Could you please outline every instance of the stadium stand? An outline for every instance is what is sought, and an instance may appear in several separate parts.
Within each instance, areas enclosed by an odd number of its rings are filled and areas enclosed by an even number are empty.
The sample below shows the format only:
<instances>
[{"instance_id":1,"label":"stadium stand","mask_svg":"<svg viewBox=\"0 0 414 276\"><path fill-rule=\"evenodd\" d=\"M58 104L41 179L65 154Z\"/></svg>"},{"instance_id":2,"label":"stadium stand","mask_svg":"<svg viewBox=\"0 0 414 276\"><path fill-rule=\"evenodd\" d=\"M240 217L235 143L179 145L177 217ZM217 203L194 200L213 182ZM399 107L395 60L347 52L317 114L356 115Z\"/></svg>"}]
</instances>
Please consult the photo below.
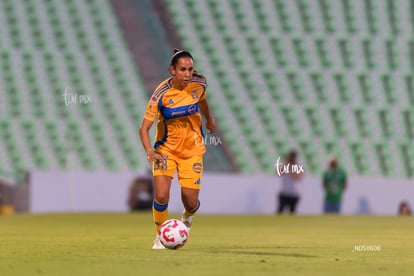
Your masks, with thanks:
<instances>
[{"instance_id":1,"label":"stadium stand","mask_svg":"<svg viewBox=\"0 0 414 276\"><path fill-rule=\"evenodd\" d=\"M392 177L414 177L414 148L412 144L414 133L414 80L411 73L414 68L414 22L412 18L413 1L363 0L294 0L290 1L230 0L163 0L182 45L196 56L197 69L208 77L210 102L227 149L242 173L273 173L275 159L292 148L298 149L308 174L320 176L329 155L338 155L350 174ZM7 171L33 169L139 170L146 167L145 155L137 137L136 130L148 98L148 91L133 60L110 2L93 0L42 1L21 1L5 0L0 2L1 33L0 60L0 148L1 168ZM208 155L211 170L231 170L222 151L212 148ZM149 30L158 33L148 41L153 45L166 34L160 21ZM157 63L165 62L170 53L162 47L156 47L157 52L166 51L157 57ZM143 14L142 6L152 1L135 1L138 14Z\"/></svg>"},{"instance_id":2,"label":"stadium stand","mask_svg":"<svg viewBox=\"0 0 414 276\"><path fill-rule=\"evenodd\" d=\"M209 76L212 103L224 131L230 147L238 163L245 172L259 171L271 172L275 156L281 155L290 147L299 149L310 174L319 175L324 167L327 157L332 154L339 155L351 174L393 177L412 177L410 157L412 153L412 130L413 86L411 72L413 68L412 55L413 28L410 11L412 5L410 1L328 1L324 0L266 1L252 0L230 1L207 0L201 1L179 0L165 0L184 45L198 57L201 69Z\"/></svg>"},{"instance_id":3,"label":"stadium stand","mask_svg":"<svg viewBox=\"0 0 414 276\"><path fill-rule=\"evenodd\" d=\"M73 0L61 2L57 1L7 1L0 2L0 10L2 41L0 50L1 102L1 128L0 151L2 155L2 168L7 171L28 169L47 170L65 169L108 170L128 169L133 170L145 168L146 164L145 156L137 138L137 126L142 118L142 110L147 101L147 95L135 67L128 54L129 52L109 1L85 1Z\"/></svg>"}]
</instances>

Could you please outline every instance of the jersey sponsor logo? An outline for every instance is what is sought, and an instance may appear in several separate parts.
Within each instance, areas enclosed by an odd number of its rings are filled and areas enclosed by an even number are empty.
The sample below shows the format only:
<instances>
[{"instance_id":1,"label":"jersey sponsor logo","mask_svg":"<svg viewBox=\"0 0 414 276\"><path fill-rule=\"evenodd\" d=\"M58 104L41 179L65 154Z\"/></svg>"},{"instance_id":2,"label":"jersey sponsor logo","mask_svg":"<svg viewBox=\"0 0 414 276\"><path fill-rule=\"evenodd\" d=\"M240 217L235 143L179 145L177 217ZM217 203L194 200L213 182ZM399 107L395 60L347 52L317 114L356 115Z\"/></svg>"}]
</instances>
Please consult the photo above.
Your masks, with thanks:
<instances>
[{"instance_id":1,"label":"jersey sponsor logo","mask_svg":"<svg viewBox=\"0 0 414 276\"><path fill-rule=\"evenodd\" d=\"M174 111L176 112L172 112L171 115L173 116L178 115L185 114L185 111Z\"/></svg>"},{"instance_id":2,"label":"jersey sponsor logo","mask_svg":"<svg viewBox=\"0 0 414 276\"><path fill-rule=\"evenodd\" d=\"M178 117L186 116L194 114L198 112L199 112L198 102L197 104L192 104L183 106L175 107L162 106L160 110L162 114L163 117L167 120L174 119Z\"/></svg>"},{"instance_id":3,"label":"jersey sponsor logo","mask_svg":"<svg viewBox=\"0 0 414 276\"><path fill-rule=\"evenodd\" d=\"M199 174L200 172L201 174L202 168L202 164L197 162L198 163L194 163L193 166L193 170L194 172Z\"/></svg>"}]
</instances>

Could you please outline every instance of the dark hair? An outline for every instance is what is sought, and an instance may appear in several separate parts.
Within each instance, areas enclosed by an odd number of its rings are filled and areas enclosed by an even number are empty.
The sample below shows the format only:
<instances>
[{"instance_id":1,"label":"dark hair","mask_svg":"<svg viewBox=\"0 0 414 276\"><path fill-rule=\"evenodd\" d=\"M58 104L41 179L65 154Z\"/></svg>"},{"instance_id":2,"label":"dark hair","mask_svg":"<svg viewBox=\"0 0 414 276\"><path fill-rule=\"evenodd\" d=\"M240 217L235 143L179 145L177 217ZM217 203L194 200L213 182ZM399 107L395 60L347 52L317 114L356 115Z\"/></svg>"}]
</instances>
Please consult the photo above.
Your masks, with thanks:
<instances>
[{"instance_id":1,"label":"dark hair","mask_svg":"<svg viewBox=\"0 0 414 276\"><path fill-rule=\"evenodd\" d=\"M403 214L403 208L406 207L408 212L407 214L409 215L411 214L411 210L409 205L408 202L404 201L400 203L399 208L399 214Z\"/></svg>"},{"instance_id":2,"label":"dark hair","mask_svg":"<svg viewBox=\"0 0 414 276\"><path fill-rule=\"evenodd\" d=\"M294 149L291 150L291 152L290 150L286 156L286 159L290 162L296 162L297 157L298 155L298 151Z\"/></svg>"},{"instance_id":3,"label":"dark hair","mask_svg":"<svg viewBox=\"0 0 414 276\"><path fill-rule=\"evenodd\" d=\"M175 48L173 50L173 55L171 59L170 65L174 67L177 65L179 59L184 57L188 57L192 59L193 59L192 55L187 51L182 50Z\"/></svg>"},{"instance_id":4,"label":"dark hair","mask_svg":"<svg viewBox=\"0 0 414 276\"><path fill-rule=\"evenodd\" d=\"M177 64L179 59L181 58L188 57L194 60L194 59L190 52L183 50L177 49L179 48L174 48L173 51L173 55L170 62L170 66L171 66L175 67ZM195 69L193 72L193 76L195 76L204 79L205 82L206 80L206 79L203 75L199 74Z\"/></svg>"}]
</instances>

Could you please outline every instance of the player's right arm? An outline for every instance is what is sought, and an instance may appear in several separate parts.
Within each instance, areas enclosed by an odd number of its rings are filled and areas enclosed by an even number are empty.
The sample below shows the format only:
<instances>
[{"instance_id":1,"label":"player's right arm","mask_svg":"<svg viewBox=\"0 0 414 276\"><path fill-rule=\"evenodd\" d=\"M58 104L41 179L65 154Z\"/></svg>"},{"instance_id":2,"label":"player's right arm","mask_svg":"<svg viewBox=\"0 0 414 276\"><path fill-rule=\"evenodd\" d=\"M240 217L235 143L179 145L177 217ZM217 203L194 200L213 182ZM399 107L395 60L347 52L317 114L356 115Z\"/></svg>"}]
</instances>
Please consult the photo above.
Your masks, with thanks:
<instances>
[{"instance_id":1,"label":"player's right arm","mask_svg":"<svg viewBox=\"0 0 414 276\"><path fill-rule=\"evenodd\" d=\"M155 152L151 145L150 140L149 132L154 122L144 118L141 124L139 131L139 135L143 146L147 154L147 159L149 162L158 161L162 161L166 159L166 155L165 155Z\"/></svg>"},{"instance_id":2,"label":"player's right arm","mask_svg":"<svg viewBox=\"0 0 414 276\"><path fill-rule=\"evenodd\" d=\"M151 145L150 139L149 132L153 124L157 117L158 113L158 105L159 97L154 96L157 92L157 89L153 95L147 106L144 116L143 120L139 129L139 135L143 146L147 154L147 160L150 162L157 161L161 161L166 159L166 155L155 152Z\"/></svg>"}]
</instances>

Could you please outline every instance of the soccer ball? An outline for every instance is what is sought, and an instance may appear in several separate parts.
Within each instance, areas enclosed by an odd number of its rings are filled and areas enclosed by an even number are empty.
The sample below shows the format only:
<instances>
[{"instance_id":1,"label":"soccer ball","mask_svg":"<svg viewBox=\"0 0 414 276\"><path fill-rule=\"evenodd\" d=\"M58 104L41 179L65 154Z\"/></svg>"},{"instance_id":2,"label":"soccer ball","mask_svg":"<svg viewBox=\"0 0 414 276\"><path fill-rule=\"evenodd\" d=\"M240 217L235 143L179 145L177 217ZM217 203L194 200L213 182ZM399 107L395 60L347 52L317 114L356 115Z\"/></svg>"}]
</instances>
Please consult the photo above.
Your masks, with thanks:
<instances>
[{"instance_id":1,"label":"soccer ball","mask_svg":"<svg viewBox=\"0 0 414 276\"><path fill-rule=\"evenodd\" d=\"M178 249L185 245L188 239L189 235L187 228L183 222L179 220L175 219L169 219L162 224L159 231L160 241L166 248L171 249Z\"/></svg>"}]
</instances>

